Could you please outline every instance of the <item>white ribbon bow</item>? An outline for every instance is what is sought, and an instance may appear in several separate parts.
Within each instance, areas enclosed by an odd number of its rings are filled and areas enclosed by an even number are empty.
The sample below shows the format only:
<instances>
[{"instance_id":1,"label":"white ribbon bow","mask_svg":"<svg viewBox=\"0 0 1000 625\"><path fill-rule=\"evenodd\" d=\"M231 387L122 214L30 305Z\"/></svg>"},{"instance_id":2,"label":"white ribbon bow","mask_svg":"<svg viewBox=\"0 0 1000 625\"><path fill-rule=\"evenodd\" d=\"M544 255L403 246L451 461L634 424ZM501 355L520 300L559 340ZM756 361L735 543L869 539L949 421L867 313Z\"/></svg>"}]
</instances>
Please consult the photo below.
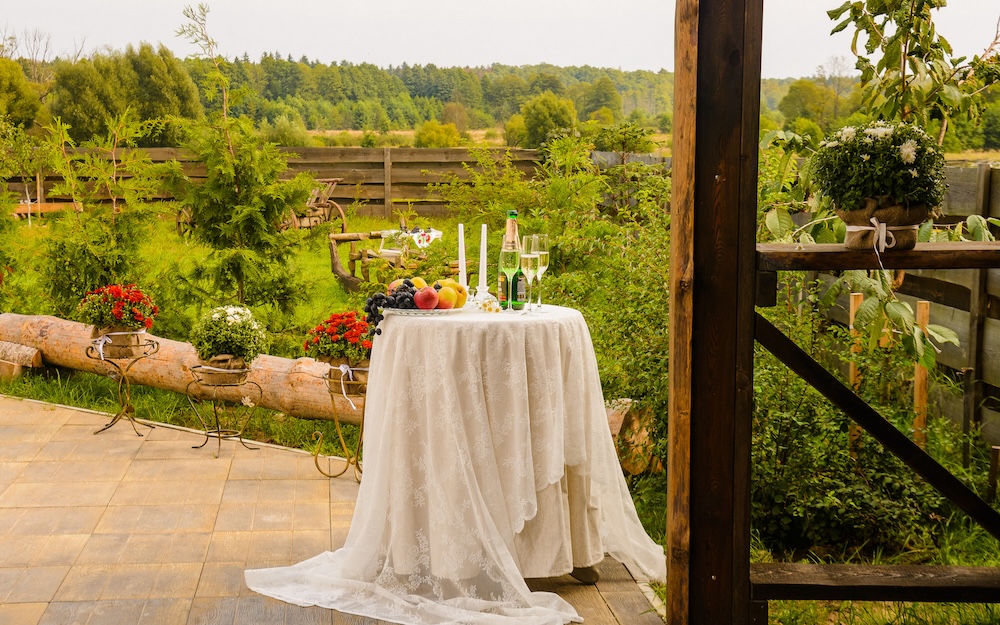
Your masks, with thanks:
<instances>
[{"instance_id":1,"label":"white ribbon bow","mask_svg":"<svg viewBox=\"0 0 1000 625\"><path fill-rule=\"evenodd\" d=\"M893 231L902 230L916 230L920 227L918 225L896 226L887 226L887 224L880 222L875 216L870 219L871 226L846 226L847 232L870 231L874 231L873 246L876 251L880 253L895 246L896 240Z\"/></svg>"},{"instance_id":2,"label":"white ribbon bow","mask_svg":"<svg viewBox=\"0 0 1000 625\"><path fill-rule=\"evenodd\" d=\"M346 375L350 381L354 381L353 374L353 370L364 371L368 370L364 368L353 369L349 364L342 364L338 367L341 373L341 381L342 393L344 397L349 403L353 411L357 408L346 392L345 377Z\"/></svg>"},{"instance_id":3,"label":"white ribbon bow","mask_svg":"<svg viewBox=\"0 0 1000 625\"><path fill-rule=\"evenodd\" d=\"M112 343L112 339L106 334L98 338L93 340L92 342L97 350L101 361L105 360L103 349L104 345Z\"/></svg>"}]
</instances>

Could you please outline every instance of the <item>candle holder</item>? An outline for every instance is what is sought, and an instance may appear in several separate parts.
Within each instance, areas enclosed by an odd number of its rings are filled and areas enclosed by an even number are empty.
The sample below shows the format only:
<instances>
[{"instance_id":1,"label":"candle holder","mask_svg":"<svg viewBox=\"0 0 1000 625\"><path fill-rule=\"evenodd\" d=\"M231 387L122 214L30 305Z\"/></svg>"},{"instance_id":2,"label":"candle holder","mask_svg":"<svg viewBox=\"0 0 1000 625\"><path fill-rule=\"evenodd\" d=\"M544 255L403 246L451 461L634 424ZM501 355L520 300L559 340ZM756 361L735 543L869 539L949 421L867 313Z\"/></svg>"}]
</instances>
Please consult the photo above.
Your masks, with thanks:
<instances>
[{"instance_id":1,"label":"candle holder","mask_svg":"<svg viewBox=\"0 0 1000 625\"><path fill-rule=\"evenodd\" d=\"M93 432L96 435L110 428L123 418L127 419L138 436L143 436L136 428L135 409L131 402L131 384L128 373L135 363L156 353L159 349L159 343L146 337L144 331L116 332L116 336L130 334L128 347L116 345L112 350L107 347L113 342L109 334L103 334L93 340L91 345L86 348L86 357L102 362L106 368L108 377L118 382L117 392L118 402L121 408L109 423ZM154 429L153 424L141 423L146 427Z\"/></svg>"},{"instance_id":2,"label":"candle holder","mask_svg":"<svg viewBox=\"0 0 1000 625\"><path fill-rule=\"evenodd\" d=\"M242 437L242 433L252 417L262 397L262 387L255 382L246 380L251 369L226 369L203 365L195 365L190 368L192 379L185 388L185 394L194 413L203 426L205 439L201 444L192 446L193 450L204 447L212 436L217 437L217 450L214 457L218 458L221 451L221 441L236 439L247 449L256 450L260 448L249 446ZM205 400L191 394L192 386L211 394L212 416L211 422L206 420L199 407ZM239 389L242 398L239 404L219 399L218 394L220 389ZM224 412L231 404L236 411L232 420L238 428L221 428L220 412Z\"/></svg>"}]
</instances>

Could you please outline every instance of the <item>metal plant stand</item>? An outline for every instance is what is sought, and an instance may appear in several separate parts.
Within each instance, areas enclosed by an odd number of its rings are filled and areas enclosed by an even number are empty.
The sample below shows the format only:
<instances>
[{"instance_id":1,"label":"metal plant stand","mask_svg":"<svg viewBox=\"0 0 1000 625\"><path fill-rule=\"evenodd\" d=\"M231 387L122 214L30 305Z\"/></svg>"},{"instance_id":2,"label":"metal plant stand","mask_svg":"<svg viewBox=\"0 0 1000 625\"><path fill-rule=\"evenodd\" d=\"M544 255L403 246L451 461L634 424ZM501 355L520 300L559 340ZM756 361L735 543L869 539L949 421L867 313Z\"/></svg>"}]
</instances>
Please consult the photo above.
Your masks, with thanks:
<instances>
[{"instance_id":1,"label":"metal plant stand","mask_svg":"<svg viewBox=\"0 0 1000 625\"><path fill-rule=\"evenodd\" d=\"M137 429L137 422L134 417L135 409L131 402L131 384L128 373L135 363L156 353L159 349L159 343L154 340L142 337L141 341L127 349L117 346L106 355L104 348L109 342L108 335L103 335L92 342L94 343L86 348L87 357L104 363L108 377L118 381L117 393L119 405L122 407L109 423L93 432L96 435L110 428L123 418L127 419L138 436L143 436ZM146 423L140 423L146 427L154 429L153 425Z\"/></svg>"},{"instance_id":2,"label":"metal plant stand","mask_svg":"<svg viewBox=\"0 0 1000 625\"><path fill-rule=\"evenodd\" d=\"M205 365L191 366L192 379L185 388L185 394L194 413L201 423L206 437L201 444L191 447L195 449L205 446L213 435L217 438L217 450L214 457L220 456L222 439L237 439L246 449L255 450L260 448L249 446L242 437L242 433L254 414L263 394L261 386L256 382L246 380L251 369L222 369ZM206 402L192 395L192 385L211 394L212 418L207 421L199 407ZM218 398L219 389L240 389L241 400L238 405ZM226 412L226 404L233 405L235 412L232 422L239 428L225 428L221 426L220 412Z\"/></svg>"},{"instance_id":3,"label":"metal plant stand","mask_svg":"<svg viewBox=\"0 0 1000 625\"><path fill-rule=\"evenodd\" d=\"M345 459L343 467L338 471L330 473L323 470L320 466L318 458L323 442L323 433L319 431L314 432L313 439L318 441L314 455L314 460L317 470L325 476L332 478L342 476L353 464L355 479L360 483L363 471L360 455L363 440L364 428L364 419L362 418L359 428L358 439L353 451L349 449L343 435L340 421L336 411L335 397L339 395L344 397L351 401L347 392L347 388L352 385L359 389L359 384L353 381L347 382L343 381L341 377L332 377L338 369L332 367L330 373L325 379L329 391L335 408L333 419L342 451Z\"/></svg>"}]
</instances>

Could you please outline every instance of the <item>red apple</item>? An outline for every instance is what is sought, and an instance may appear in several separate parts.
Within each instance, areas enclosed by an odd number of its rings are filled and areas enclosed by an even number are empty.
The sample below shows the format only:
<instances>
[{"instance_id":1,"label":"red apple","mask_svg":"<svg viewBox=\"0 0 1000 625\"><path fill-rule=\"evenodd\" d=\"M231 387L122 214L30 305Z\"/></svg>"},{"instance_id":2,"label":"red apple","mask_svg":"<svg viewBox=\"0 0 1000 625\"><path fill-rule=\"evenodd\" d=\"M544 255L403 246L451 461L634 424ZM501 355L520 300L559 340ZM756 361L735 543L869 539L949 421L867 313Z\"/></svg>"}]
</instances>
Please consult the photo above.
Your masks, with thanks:
<instances>
[{"instance_id":1,"label":"red apple","mask_svg":"<svg viewBox=\"0 0 1000 625\"><path fill-rule=\"evenodd\" d=\"M437 306L439 298L438 293L433 287L428 286L418 290L414 295L413 300L417 308L427 310L433 309Z\"/></svg>"}]
</instances>

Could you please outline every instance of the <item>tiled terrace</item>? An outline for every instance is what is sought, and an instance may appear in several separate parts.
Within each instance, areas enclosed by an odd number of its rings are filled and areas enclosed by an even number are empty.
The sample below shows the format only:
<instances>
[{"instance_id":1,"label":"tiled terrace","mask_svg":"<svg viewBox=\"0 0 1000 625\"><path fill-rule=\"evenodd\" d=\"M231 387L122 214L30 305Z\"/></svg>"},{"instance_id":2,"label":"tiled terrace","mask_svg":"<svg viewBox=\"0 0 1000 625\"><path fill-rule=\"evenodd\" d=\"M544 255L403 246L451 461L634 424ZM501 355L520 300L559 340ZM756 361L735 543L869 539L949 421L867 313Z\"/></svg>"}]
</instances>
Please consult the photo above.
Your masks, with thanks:
<instances>
[{"instance_id":1,"label":"tiled terrace","mask_svg":"<svg viewBox=\"0 0 1000 625\"><path fill-rule=\"evenodd\" d=\"M205 439L200 433L160 425L141 438L124 422L96 436L92 432L109 421L110 415L0 396L0 625L268 624L374 624L379 622L318 608L300 608L257 595L245 587L243 571L248 568L287 565L344 544L359 486L348 476L328 480L316 470L311 456L300 451L266 446L250 451L237 442L223 441L219 458L213 458L215 439L201 449L191 448ZM568 577L530 582L534 589L555 591L573 604L587 623L641 625L662 623L623 566L608 559L602 567L602 581L596 586L583 586Z\"/></svg>"}]
</instances>

